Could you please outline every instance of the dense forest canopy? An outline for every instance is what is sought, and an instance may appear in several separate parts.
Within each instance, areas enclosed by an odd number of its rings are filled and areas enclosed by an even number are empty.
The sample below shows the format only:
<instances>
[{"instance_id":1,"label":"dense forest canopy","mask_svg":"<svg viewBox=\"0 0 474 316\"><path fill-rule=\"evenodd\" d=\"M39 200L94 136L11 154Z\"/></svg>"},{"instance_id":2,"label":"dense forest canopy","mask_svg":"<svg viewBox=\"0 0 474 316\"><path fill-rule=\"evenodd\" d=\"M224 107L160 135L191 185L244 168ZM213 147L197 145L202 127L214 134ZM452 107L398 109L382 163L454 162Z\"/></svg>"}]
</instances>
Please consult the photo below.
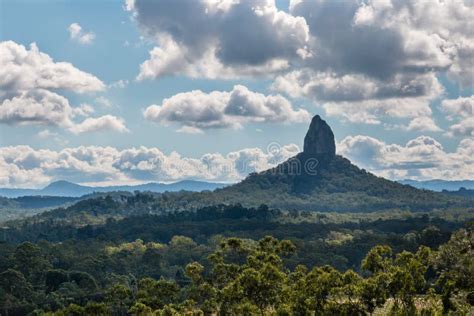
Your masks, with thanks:
<instances>
[{"instance_id":1,"label":"dense forest canopy","mask_svg":"<svg viewBox=\"0 0 474 316\"><path fill-rule=\"evenodd\" d=\"M362 261L360 273L351 270L339 271L330 266L308 267L300 265L290 269L288 262L297 249L290 240L278 240L269 236L257 241L247 239L227 238L221 239L208 256L199 261L194 261L193 254L206 252L208 247L197 245L191 238L176 236L167 245L139 240L114 247L106 247L103 260L110 260L107 266L113 269L121 264L133 264L137 256L148 262L158 264L162 261L190 262L176 271L174 278L142 276L131 274L108 274L106 280L99 280L87 272L71 270L51 260L51 252L59 250L53 246L22 243L11 250L11 265L1 273L1 300L4 314L22 314L34 310L40 314L42 310L55 315L101 315L129 313L135 315L213 314L217 312L224 315L253 314L303 315L314 313L322 315L362 315L385 309L398 314L430 314L453 311L461 315L469 313L474 299L472 291L474 277L472 263L474 236L471 230L459 230L436 251L422 245L416 252L404 251L394 255L390 246L380 245L372 248Z\"/></svg>"},{"instance_id":2,"label":"dense forest canopy","mask_svg":"<svg viewBox=\"0 0 474 316\"><path fill-rule=\"evenodd\" d=\"M100 223L82 225L72 220L26 220L3 229L3 241L0 245L0 296L3 312L12 315L51 313L58 315L152 315L210 314L218 312L223 315L254 314L305 315L309 313L325 315L362 315L374 312L407 314L452 312L463 316L471 309L474 273L473 252L472 212L462 210L455 212L410 213L405 211L349 214L277 211L263 205L258 208L220 205L192 211L174 212L161 215L143 215L108 219ZM104 198L101 207L106 210L107 203L114 203L112 199Z\"/></svg>"}]
</instances>

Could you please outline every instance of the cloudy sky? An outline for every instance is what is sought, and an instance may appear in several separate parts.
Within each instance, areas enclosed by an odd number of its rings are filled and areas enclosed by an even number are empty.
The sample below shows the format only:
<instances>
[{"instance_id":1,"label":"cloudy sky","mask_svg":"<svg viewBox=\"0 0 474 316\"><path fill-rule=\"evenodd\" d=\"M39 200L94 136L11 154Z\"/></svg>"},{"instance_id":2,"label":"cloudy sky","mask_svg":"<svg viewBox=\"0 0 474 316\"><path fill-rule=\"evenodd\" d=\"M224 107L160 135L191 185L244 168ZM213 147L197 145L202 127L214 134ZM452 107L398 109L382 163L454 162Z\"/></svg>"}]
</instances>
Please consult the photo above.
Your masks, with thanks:
<instances>
[{"instance_id":1,"label":"cloudy sky","mask_svg":"<svg viewBox=\"0 0 474 316\"><path fill-rule=\"evenodd\" d=\"M319 113L334 129L339 153L376 174L393 179L474 179L474 2L469 0L294 0L289 1L255 0L202 0L50 1L0 0L0 187L41 187L52 181L63 179L80 183L105 185L156 181L169 182L184 179L236 182L250 172L264 170L294 155L299 151L311 117Z\"/></svg>"}]
</instances>

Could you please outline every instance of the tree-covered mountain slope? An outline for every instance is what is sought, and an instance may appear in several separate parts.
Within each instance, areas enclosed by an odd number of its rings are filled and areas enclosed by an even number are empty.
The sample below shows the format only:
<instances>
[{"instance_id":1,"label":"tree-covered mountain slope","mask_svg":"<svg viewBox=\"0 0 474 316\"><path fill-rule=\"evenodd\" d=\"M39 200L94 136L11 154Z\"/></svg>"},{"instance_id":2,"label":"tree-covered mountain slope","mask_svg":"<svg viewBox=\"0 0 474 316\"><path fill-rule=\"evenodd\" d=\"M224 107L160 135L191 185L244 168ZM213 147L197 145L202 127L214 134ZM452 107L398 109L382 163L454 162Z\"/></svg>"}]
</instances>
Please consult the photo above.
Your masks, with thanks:
<instances>
[{"instance_id":1,"label":"tree-covered mountain slope","mask_svg":"<svg viewBox=\"0 0 474 316\"><path fill-rule=\"evenodd\" d=\"M335 154L336 150L333 132L327 123L318 116L314 116L305 138L303 152L274 168L263 172L251 174L241 182L215 191L211 193L195 194L180 196L176 203L180 204L187 203L200 206L212 203L240 203L247 206L256 206L263 204L273 207L285 209L332 211L368 211L395 208L405 208L413 210L426 210L456 206L472 206L472 202L458 197L444 195L431 191L418 189L376 176L352 164L348 159Z\"/></svg>"},{"instance_id":2,"label":"tree-covered mountain slope","mask_svg":"<svg viewBox=\"0 0 474 316\"><path fill-rule=\"evenodd\" d=\"M318 170L317 175L305 174L298 175L282 173L277 170L270 170L257 174L252 174L243 181L230 187L215 192L213 197L221 202L234 203L239 202L245 205L254 205L263 203L273 207L288 209L309 210L366 211L393 208L408 208L412 210L427 210L437 208L444 208L458 205L469 206L469 202L430 191L417 189L378 177L357 167L341 156L335 156L328 164Z\"/></svg>"}]
</instances>

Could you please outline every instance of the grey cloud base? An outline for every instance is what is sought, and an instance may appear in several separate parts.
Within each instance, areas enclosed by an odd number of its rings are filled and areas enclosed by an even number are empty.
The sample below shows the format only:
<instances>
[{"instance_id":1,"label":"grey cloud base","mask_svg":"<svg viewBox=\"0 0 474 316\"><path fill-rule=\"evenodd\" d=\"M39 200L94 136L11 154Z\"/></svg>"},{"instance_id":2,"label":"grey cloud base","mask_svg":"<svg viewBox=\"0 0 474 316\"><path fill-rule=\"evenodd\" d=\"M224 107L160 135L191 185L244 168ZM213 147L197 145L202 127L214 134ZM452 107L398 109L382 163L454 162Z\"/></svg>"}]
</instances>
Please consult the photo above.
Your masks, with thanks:
<instances>
[{"instance_id":1,"label":"grey cloud base","mask_svg":"<svg viewBox=\"0 0 474 316\"><path fill-rule=\"evenodd\" d=\"M461 0L437 1L362 1L358 0L338 1L323 0L291 1L288 12L278 9L272 1L157 1L134 0L127 2L127 7L146 36L155 41L157 46L150 52L150 58L141 65L138 79L156 78L172 75L185 75L190 77L216 79L278 76L273 85L274 89L294 97L308 98L331 116L336 116L354 123L380 124L388 119L404 119L409 131L442 132L433 115L432 104L437 98L442 98L445 91L437 78L443 74L466 89L473 86L474 70L474 35L471 30L474 17L474 3ZM466 134L465 123L453 128L451 135Z\"/></svg>"}]
</instances>

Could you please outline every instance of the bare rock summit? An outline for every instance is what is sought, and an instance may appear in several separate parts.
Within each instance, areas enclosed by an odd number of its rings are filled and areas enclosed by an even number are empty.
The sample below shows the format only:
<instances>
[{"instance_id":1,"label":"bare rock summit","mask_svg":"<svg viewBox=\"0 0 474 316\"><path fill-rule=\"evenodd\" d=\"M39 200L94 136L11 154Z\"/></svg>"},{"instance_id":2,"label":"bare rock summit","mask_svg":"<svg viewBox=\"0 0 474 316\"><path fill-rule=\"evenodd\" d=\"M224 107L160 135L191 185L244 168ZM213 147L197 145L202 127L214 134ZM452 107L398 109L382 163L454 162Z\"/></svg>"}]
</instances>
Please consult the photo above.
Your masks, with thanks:
<instances>
[{"instance_id":1,"label":"bare rock summit","mask_svg":"<svg viewBox=\"0 0 474 316\"><path fill-rule=\"evenodd\" d=\"M304 139L304 145L303 154L307 157L323 157L327 159L332 159L335 155L336 149L334 135L329 125L318 115L315 115L312 120L308 131Z\"/></svg>"}]
</instances>

